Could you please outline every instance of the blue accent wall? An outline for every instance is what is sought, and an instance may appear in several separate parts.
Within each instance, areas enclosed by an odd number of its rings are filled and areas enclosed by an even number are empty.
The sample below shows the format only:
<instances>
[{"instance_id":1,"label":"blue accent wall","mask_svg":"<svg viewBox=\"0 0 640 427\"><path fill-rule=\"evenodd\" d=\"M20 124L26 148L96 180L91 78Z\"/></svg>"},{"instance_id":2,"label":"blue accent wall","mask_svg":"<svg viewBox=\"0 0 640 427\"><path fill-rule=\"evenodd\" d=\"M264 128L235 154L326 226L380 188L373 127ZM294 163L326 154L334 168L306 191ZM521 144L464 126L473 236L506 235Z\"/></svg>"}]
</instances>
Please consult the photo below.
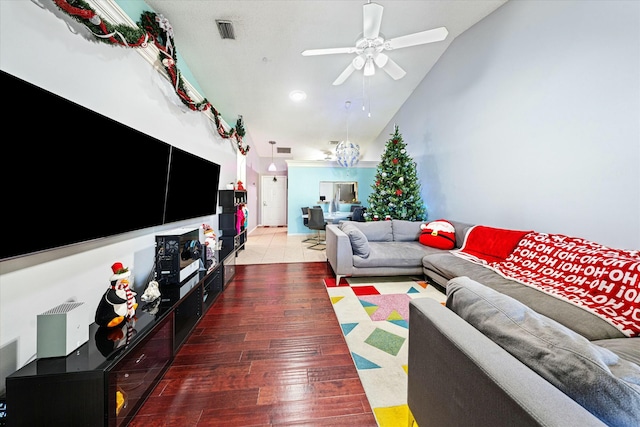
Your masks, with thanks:
<instances>
[{"instance_id":1,"label":"blue accent wall","mask_svg":"<svg viewBox=\"0 0 640 427\"><path fill-rule=\"evenodd\" d=\"M314 167L300 166L288 164L288 234L308 234L312 232L303 225L302 213L301 208L317 205L319 197L319 189L320 181L353 181L358 182L358 197L363 207L367 205L367 200L372 191L376 171L375 167L348 168L328 167Z\"/></svg>"}]
</instances>

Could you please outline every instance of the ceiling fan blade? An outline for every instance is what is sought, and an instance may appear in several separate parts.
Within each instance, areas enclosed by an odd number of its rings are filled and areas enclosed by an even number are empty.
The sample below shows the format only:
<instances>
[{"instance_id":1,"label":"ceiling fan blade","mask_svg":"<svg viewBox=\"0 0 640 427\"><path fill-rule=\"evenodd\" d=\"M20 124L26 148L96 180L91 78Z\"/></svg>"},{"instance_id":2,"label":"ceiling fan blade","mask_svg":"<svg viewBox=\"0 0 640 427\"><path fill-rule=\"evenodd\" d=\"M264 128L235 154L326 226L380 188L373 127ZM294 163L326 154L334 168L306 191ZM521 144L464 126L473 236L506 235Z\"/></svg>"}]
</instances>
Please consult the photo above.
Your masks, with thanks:
<instances>
[{"instance_id":1,"label":"ceiling fan blade","mask_svg":"<svg viewBox=\"0 0 640 427\"><path fill-rule=\"evenodd\" d=\"M341 85L355 70L355 66L354 68L353 63L349 63L348 67L343 71L333 83L333 85Z\"/></svg>"},{"instance_id":2,"label":"ceiling fan blade","mask_svg":"<svg viewBox=\"0 0 640 427\"><path fill-rule=\"evenodd\" d=\"M386 64L389 59L389 57L385 54L381 52L380 52L376 54L375 55L373 59L375 63L378 67L383 68Z\"/></svg>"},{"instance_id":3,"label":"ceiling fan blade","mask_svg":"<svg viewBox=\"0 0 640 427\"><path fill-rule=\"evenodd\" d=\"M363 37L366 39L374 39L378 37L380 29L383 12L383 6L375 3L368 3L363 6Z\"/></svg>"},{"instance_id":4,"label":"ceiling fan blade","mask_svg":"<svg viewBox=\"0 0 640 427\"><path fill-rule=\"evenodd\" d=\"M446 27L440 27L435 29L434 29L407 35L387 40L384 45L385 49L389 50L402 48L444 40L448 34Z\"/></svg>"},{"instance_id":5,"label":"ceiling fan blade","mask_svg":"<svg viewBox=\"0 0 640 427\"><path fill-rule=\"evenodd\" d=\"M356 47L343 47L341 48L334 48L318 49L314 49L304 50L302 53L303 56L312 56L321 55L334 54L353 53L356 51Z\"/></svg>"},{"instance_id":6,"label":"ceiling fan blade","mask_svg":"<svg viewBox=\"0 0 640 427\"><path fill-rule=\"evenodd\" d=\"M390 58L387 57L387 61L380 67L390 76L395 80L398 80L402 78L406 75L406 71L403 69L395 62Z\"/></svg>"}]
</instances>

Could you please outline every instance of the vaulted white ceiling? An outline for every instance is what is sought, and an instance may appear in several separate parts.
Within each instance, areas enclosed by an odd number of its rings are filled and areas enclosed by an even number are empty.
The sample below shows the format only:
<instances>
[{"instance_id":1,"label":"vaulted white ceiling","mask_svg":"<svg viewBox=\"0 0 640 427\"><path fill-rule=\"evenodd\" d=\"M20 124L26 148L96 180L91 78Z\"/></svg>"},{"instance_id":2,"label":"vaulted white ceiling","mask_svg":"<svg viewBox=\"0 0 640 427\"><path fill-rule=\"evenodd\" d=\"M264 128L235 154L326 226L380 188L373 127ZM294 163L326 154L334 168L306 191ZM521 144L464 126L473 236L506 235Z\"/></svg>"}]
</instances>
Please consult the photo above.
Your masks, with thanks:
<instances>
[{"instance_id":1,"label":"vaulted white ceiling","mask_svg":"<svg viewBox=\"0 0 640 427\"><path fill-rule=\"evenodd\" d=\"M401 80L395 80L378 68L374 76L365 78L362 71L356 71L340 86L331 85L356 54L340 54L305 57L301 55L302 50L353 46L363 31L363 0L220 0L204 1L174 0L144 0L155 12L167 18L173 27L176 47L202 89L204 95L231 125L242 114L247 134L244 138L261 157L271 158L270 140L276 141L276 148L290 148L291 153L275 156L295 160L323 160L335 147L335 142L348 138L360 145L363 160L378 160L379 154L367 156L367 147L381 132L457 36L504 4L508 0L490 0L376 1L384 7L380 32L388 39L444 26L448 31L448 37L443 41L385 52L407 72ZM231 21L236 39L222 39L215 20ZM306 100L296 104L287 97L295 88L307 92ZM346 109L345 101L352 102Z\"/></svg>"}]
</instances>

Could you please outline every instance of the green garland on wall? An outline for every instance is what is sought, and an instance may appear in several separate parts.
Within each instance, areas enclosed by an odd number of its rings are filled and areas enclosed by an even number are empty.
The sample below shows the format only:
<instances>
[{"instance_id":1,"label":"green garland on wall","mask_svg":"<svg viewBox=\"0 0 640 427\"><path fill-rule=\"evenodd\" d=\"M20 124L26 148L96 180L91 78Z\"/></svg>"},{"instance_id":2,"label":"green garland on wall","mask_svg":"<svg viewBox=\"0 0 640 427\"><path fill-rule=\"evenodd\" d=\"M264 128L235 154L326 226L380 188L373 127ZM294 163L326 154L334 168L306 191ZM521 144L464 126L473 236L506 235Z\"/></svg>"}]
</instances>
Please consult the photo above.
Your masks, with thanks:
<instances>
[{"instance_id":1,"label":"green garland on wall","mask_svg":"<svg viewBox=\"0 0 640 427\"><path fill-rule=\"evenodd\" d=\"M244 146L241 139L246 135L241 115L238 119L235 127L226 132L222 125L219 112L205 99L201 102L195 102L188 94L180 72L176 65L177 61L177 52L174 42L172 26L164 16L151 12L143 12L135 28L125 25L114 25L104 20L84 0L74 0L72 5L66 0L53 0L57 7L75 20L84 25L91 31L98 41L110 44L131 47L147 47L150 41L159 49L159 60L169 76L175 92L185 106L194 111L204 112L211 109L219 135L226 139L230 138L234 139L241 154L246 155L250 149L249 145Z\"/></svg>"}]
</instances>

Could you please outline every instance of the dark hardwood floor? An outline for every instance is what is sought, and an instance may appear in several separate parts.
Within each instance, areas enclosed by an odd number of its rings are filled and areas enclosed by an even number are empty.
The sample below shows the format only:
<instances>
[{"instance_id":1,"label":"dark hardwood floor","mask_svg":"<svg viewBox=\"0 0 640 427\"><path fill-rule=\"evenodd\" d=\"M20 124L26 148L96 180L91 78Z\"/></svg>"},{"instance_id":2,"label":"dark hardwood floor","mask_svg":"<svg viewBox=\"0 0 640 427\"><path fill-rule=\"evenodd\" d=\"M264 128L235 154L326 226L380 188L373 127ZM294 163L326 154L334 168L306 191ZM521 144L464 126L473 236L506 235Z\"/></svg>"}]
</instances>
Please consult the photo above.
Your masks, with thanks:
<instances>
[{"instance_id":1,"label":"dark hardwood floor","mask_svg":"<svg viewBox=\"0 0 640 427\"><path fill-rule=\"evenodd\" d=\"M172 426L377 426L322 280L333 275L327 262L247 265L236 266L236 275L198 324L191 335L179 351L167 372L129 425L133 427Z\"/></svg>"}]
</instances>

